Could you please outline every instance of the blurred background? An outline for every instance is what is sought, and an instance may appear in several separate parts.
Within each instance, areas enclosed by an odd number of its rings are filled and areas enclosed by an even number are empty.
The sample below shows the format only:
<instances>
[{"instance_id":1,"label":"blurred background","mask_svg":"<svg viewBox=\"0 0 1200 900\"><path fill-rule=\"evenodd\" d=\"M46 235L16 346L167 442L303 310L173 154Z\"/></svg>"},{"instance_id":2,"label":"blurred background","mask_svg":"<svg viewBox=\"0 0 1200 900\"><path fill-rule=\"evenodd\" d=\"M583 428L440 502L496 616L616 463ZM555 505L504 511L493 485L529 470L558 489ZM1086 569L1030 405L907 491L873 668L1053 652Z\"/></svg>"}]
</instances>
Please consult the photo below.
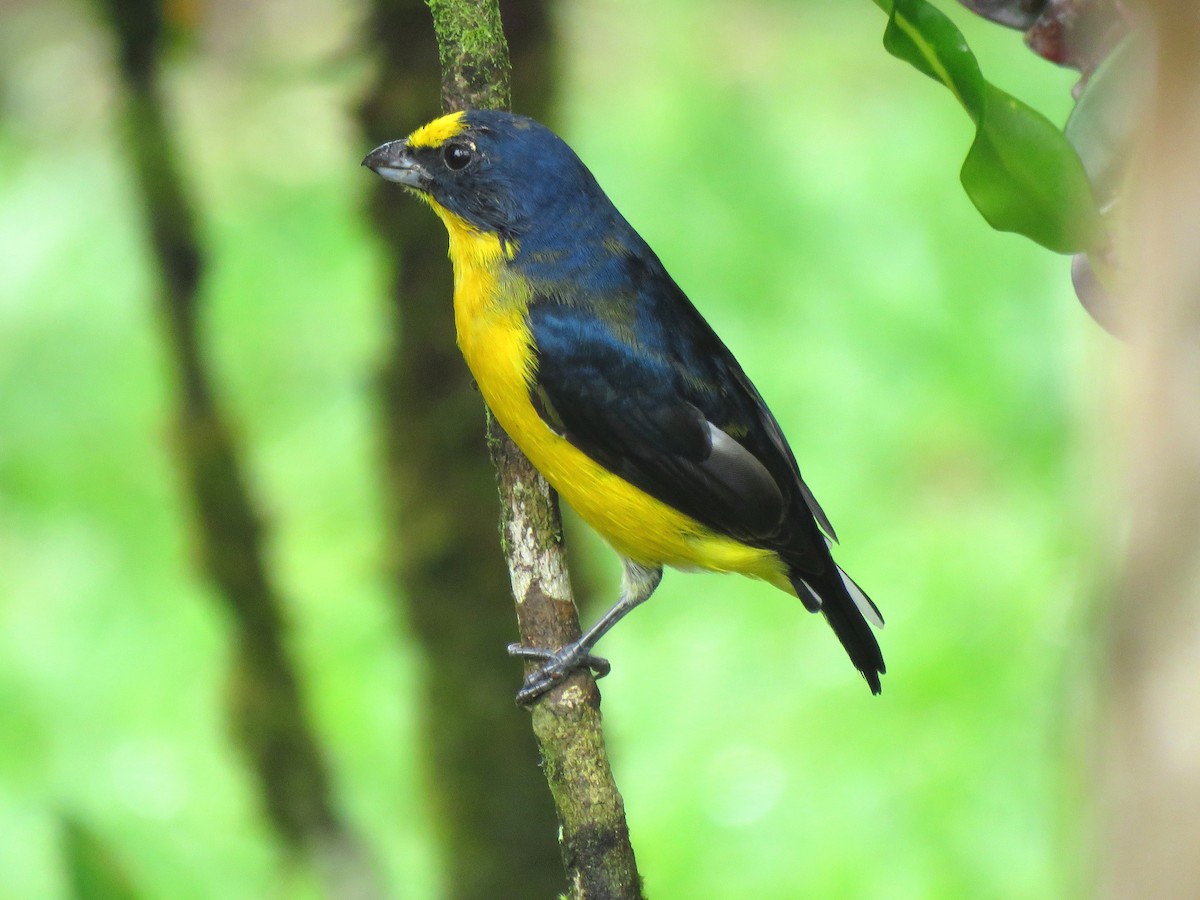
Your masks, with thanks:
<instances>
[{"instance_id":1,"label":"blurred background","mask_svg":"<svg viewBox=\"0 0 1200 900\"><path fill-rule=\"evenodd\" d=\"M396 400L398 378L441 371L411 351L454 361L443 232L431 214L357 165L381 137L402 137L437 109L432 30L420 2L176 0L166 8L153 91L145 92L113 26L127 5L64 0L1 0L0 14L0 897L129 896L160 897L551 897L562 876L525 714L512 703L521 668L503 654L516 632L495 535L492 485L439 503L467 524L418 517L417 475L396 469L442 439L447 408L467 444L483 449L477 396L424 413ZM1090 861L1086 726L1097 547L1092 496L1104 430L1094 409L1111 344L1072 297L1067 259L985 226L956 181L973 129L947 91L883 52L884 17L871 2L566 0L546 19L529 4L506 7L536 50L526 70L518 52L514 105L560 130L741 361L773 409L843 542L837 558L884 611L885 692L873 700L826 627L779 591L740 579L669 573L657 595L602 643L614 671L602 684L608 742L648 895L661 898L1060 897L1083 893ZM1037 59L1010 33L945 3L994 82L1062 124L1076 76ZM164 178L183 187L200 274L181 289L150 242L154 189ZM477 598L416 587L431 534L481 562L497 589ZM586 621L616 595L619 564L595 538L568 520ZM471 630L479 602L501 623L458 656L429 637L431 616ZM404 279L424 270L442 307L420 319L394 300ZM510 746L530 783L476 756L488 743ZM159 125L173 148L166 176L138 146ZM237 496L212 495L211 460L233 461ZM221 565L221 504L247 529ZM387 231L389 209L411 210L414 257L399 259L410 232ZM478 707L493 718L472 732L457 707ZM248 582L265 604L248 614L235 595ZM190 318L171 315L171 297L192 303Z\"/></svg>"}]
</instances>

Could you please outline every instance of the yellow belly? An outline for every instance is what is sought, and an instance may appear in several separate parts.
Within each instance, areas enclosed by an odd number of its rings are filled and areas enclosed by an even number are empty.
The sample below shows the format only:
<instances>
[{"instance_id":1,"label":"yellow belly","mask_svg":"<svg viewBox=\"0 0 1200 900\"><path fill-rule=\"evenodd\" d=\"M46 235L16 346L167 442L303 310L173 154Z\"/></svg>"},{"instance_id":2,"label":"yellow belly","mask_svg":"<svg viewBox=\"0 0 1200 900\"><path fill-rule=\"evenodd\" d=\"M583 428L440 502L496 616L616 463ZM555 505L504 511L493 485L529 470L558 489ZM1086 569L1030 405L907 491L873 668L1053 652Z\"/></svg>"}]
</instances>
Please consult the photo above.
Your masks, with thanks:
<instances>
[{"instance_id":1,"label":"yellow belly","mask_svg":"<svg viewBox=\"0 0 1200 900\"><path fill-rule=\"evenodd\" d=\"M791 593L791 588L778 556L771 551L753 548L715 532L656 499L601 466L547 426L531 403L529 389L534 377L532 339L525 320L528 296L522 296L523 286L503 280L510 277L497 262L507 252L496 238L492 247L473 246L487 237L471 234L471 248L457 247L451 230L451 255L455 265L455 315L459 346L487 404L503 428L562 497L621 555L645 566L661 565L740 573L768 581Z\"/></svg>"}]
</instances>

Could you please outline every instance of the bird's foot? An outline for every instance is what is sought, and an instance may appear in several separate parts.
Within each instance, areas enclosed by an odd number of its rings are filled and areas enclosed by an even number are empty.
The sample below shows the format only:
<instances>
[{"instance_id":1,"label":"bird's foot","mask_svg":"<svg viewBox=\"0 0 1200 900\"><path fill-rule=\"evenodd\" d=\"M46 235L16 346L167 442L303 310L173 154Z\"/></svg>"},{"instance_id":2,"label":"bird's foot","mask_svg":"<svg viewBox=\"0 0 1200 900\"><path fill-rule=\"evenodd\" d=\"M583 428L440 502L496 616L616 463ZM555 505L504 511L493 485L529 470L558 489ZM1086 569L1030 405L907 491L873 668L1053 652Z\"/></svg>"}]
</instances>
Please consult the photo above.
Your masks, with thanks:
<instances>
[{"instance_id":1,"label":"bird's foot","mask_svg":"<svg viewBox=\"0 0 1200 900\"><path fill-rule=\"evenodd\" d=\"M543 665L527 676L516 696L517 704L529 705L562 681L574 671L580 669L591 669L596 679L602 678L609 673L611 666L607 660L590 653L590 649L579 640L554 651L538 648L531 648L515 643L508 646L508 654L517 657L542 661Z\"/></svg>"}]
</instances>

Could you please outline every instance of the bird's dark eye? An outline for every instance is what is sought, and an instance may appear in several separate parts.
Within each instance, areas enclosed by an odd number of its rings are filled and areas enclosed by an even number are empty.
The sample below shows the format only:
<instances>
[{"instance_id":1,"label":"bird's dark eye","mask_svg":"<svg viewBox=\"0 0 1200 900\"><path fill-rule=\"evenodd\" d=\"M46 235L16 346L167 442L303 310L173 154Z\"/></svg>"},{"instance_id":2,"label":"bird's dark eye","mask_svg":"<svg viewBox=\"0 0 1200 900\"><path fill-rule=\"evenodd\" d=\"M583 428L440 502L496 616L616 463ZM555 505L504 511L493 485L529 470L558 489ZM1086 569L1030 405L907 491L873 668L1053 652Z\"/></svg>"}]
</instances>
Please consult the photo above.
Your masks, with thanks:
<instances>
[{"instance_id":1,"label":"bird's dark eye","mask_svg":"<svg viewBox=\"0 0 1200 900\"><path fill-rule=\"evenodd\" d=\"M456 142L448 144L444 147L442 154L444 162L448 168L457 171L466 167L474 159L473 147L468 144Z\"/></svg>"}]
</instances>

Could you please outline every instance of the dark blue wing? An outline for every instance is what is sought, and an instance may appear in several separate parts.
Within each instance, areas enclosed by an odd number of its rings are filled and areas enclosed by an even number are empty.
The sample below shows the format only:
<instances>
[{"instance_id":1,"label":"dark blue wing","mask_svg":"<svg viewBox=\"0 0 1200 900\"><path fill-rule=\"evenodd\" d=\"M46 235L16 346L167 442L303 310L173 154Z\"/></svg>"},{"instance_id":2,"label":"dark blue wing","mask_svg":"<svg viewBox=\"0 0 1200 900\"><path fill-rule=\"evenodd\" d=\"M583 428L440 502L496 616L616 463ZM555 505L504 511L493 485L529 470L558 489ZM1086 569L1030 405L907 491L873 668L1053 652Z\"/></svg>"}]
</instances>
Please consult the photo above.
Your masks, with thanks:
<instances>
[{"instance_id":1,"label":"dark blue wing","mask_svg":"<svg viewBox=\"0 0 1200 900\"><path fill-rule=\"evenodd\" d=\"M610 275L603 296L541 294L530 304L529 323L536 346L537 374L532 398L544 420L590 457L646 492L717 531L754 545L779 550L792 565L822 570L828 558L813 516L832 534L825 517L803 483L778 426L735 359L654 258L624 256L622 278Z\"/></svg>"}]
</instances>

